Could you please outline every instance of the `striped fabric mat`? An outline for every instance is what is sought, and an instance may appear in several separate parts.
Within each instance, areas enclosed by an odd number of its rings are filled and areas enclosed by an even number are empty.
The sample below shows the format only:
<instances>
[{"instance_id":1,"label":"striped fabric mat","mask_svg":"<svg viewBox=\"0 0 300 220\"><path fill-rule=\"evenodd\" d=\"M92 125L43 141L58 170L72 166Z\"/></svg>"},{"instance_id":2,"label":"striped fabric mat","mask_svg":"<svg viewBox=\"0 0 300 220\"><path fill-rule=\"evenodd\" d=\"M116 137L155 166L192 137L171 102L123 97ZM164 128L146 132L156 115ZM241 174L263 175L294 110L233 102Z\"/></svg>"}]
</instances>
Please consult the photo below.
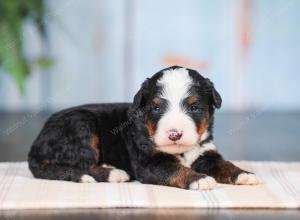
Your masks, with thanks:
<instances>
[{"instance_id":1,"label":"striped fabric mat","mask_svg":"<svg viewBox=\"0 0 300 220\"><path fill-rule=\"evenodd\" d=\"M95 208L118 207L140 207L151 208L166 207L225 208L300 208L300 163L262 162L239 161L234 163L246 169L254 172L262 178L264 184L257 186L236 186L219 184L216 189L209 191L191 191L169 187L141 184L137 182L116 184L118 183L76 183L60 181L53 181L34 179L28 169L26 162L10 163L0 163L0 210L13 209L37 209L60 208Z\"/></svg>"}]
</instances>

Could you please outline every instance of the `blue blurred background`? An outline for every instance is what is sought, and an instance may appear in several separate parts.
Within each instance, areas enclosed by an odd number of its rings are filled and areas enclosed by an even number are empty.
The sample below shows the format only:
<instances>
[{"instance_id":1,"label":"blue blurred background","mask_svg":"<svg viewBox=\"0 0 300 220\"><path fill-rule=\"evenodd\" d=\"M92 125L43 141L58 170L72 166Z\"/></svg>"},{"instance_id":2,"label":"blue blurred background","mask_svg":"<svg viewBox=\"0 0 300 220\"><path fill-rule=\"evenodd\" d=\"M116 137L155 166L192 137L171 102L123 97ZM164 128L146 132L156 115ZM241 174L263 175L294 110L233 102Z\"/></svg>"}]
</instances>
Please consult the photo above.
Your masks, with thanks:
<instances>
[{"instance_id":1,"label":"blue blurred background","mask_svg":"<svg viewBox=\"0 0 300 220\"><path fill-rule=\"evenodd\" d=\"M166 66L181 65L196 69L202 74L212 80L223 99L223 107L216 113L215 128L215 142L225 158L235 160L270 160L299 161L300 99L300 13L300 0L228 0L224 1L210 0L73 0L0 0L0 161L25 160L31 144L52 112L73 106L89 103L132 101L133 97L143 80Z\"/></svg>"},{"instance_id":2,"label":"blue blurred background","mask_svg":"<svg viewBox=\"0 0 300 220\"><path fill-rule=\"evenodd\" d=\"M35 111L48 110L52 111L75 105L96 102L113 102L130 101L144 79L164 67L175 64L194 68L213 81L223 98L223 111L242 111L255 109L292 111L299 110L300 106L300 27L300 0L229 0L225 1L209 0L166 0L162 1L130 0L117 1L103 0L53 0L45 2L46 13L43 21L46 31L45 39L39 35L36 24L27 19L22 26L22 40L25 57L28 61L44 53L51 59L51 65L48 69L32 68L25 80L25 88L23 96L19 91L11 74L7 74L4 68L0 69L0 109L6 111Z\"/></svg>"}]
</instances>

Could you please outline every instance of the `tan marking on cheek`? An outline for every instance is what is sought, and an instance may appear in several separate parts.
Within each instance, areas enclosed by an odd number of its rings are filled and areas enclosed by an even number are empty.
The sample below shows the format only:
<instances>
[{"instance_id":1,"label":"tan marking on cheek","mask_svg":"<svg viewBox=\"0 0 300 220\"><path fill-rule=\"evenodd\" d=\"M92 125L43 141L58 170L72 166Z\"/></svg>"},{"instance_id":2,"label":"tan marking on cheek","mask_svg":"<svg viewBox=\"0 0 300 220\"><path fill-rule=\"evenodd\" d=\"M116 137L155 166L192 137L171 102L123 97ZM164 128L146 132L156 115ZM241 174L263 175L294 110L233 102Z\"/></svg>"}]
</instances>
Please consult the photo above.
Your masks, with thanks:
<instances>
[{"instance_id":1,"label":"tan marking on cheek","mask_svg":"<svg viewBox=\"0 0 300 220\"><path fill-rule=\"evenodd\" d=\"M96 155L96 161L98 162L99 160L100 152L99 148L100 140L98 136L94 134L93 134L90 141L90 146L94 151Z\"/></svg>"},{"instance_id":2,"label":"tan marking on cheek","mask_svg":"<svg viewBox=\"0 0 300 220\"><path fill-rule=\"evenodd\" d=\"M156 130L152 122L148 117L146 114L145 119L146 125L149 135L149 136L153 136L155 134Z\"/></svg>"},{"instance_id":3,"label":"tan marking on cheek","mask_svg":"<svg viewBox=\"0 0 300 220\"><path fill-rule=\"evenodd\" d=\"M155 134L155 128L153 124L150 120L146 119L146 124L149 135L152 136Z\"/></svg>"},{"instance_id":4,"label":"tan marking on cheek","mask_svg":"<svg viewBox=\"0 0 300 220\"><path fill-rule=\"evenodd\" d=\"M198 130L198 133L201 135L204 133L208 126L209 125L205 122L207 121L205 121L201 123Z\"/></svg>"},{"instance_id":5,"label":"tan marking on cheek","mask_svg":"<svg viewBox=\"0 0 300 220\"><path fill-rule=\"evenodd\" d=\"M205 117L201 122L198 129L198 132L200 136L205 132L208 127L209 123L209 114L210 113L206 112L206 116Z\"/></svg>"},{"instance_id":6,"label":"tan marking on cheek","mask_svg":"<svg viewBox=\"0 0 300 220\"><path fill-rule=\"evenodd\" d=\"M149 135L149 136L153 136L154 135L156 131L155 127L153 123L147 116L146 114L145 119L145 120L147 128ZM156 105L160 105L161 103L161 99L159 97L155 97L152 101L153 104Z\"/></svg>"}]
</instances>

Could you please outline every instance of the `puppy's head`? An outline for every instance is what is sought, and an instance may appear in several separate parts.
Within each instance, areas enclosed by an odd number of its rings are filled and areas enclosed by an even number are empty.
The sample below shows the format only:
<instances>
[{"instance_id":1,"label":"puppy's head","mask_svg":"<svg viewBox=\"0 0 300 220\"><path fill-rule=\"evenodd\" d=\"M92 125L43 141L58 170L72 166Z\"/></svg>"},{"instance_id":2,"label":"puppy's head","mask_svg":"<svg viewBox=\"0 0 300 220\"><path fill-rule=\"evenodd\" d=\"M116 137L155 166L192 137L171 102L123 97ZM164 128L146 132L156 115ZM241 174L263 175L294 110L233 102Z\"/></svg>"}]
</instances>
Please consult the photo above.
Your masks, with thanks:
<instances>
[{"instance_id":1,"label":"puppy's head","mask_svg":"<svg viewBox=\"0 0 300 220\"><path fill-rule=\"evenodd\" d=\"M148 134L155 144L156 148L161 151L173 154L178 154L186 152L206 138L209 125L215 108L221 108L221 98L209 79L202 77L197 71L175 66L160 71L143 83L140 90L135 96L133 104L134 108L142 110L144 123L146 124Z\"/></svg>"}]
</instances>

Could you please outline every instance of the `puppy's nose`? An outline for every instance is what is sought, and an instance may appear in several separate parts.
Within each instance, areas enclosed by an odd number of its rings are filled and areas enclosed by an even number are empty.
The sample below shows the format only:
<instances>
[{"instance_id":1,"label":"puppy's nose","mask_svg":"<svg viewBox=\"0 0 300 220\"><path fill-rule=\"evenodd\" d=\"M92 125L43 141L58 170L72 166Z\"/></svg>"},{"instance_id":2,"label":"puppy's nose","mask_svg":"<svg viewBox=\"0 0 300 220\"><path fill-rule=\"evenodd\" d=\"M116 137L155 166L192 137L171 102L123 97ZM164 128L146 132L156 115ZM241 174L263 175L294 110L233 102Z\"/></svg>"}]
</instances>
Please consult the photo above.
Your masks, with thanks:
<instances>
[{"instance_id":1,"label":"puppy's nose","mask_svg":"<svg viewBox=\"0 0 300 220\"><path fill-rule=\"evenodd\" d=\"M168 132L168 136L169 140L173 141L177 141L182 137L183 133L178 131L177 129L170 129Z\"/></svg>"}]
</instances>

